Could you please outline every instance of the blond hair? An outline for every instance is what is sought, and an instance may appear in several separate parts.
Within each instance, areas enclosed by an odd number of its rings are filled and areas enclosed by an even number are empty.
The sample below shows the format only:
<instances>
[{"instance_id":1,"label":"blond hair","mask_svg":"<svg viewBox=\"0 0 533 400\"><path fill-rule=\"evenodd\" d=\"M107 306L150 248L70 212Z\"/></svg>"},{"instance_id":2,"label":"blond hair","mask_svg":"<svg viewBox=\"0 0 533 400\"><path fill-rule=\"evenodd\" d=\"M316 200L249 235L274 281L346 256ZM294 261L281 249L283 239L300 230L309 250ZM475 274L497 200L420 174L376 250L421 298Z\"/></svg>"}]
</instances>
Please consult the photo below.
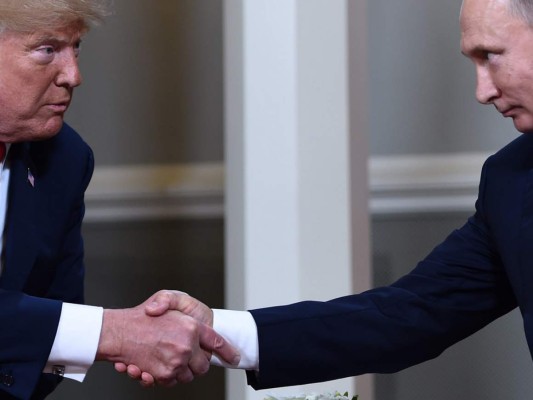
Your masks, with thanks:
<instances>
[{"instance_id":1,"label":"blond hair","mask_svg":"<svg viewBox=\"0 0 533 400\"><path fill-rule=\"evenodd\" d=\"M84 29L88 29L92 25L102 22L103 18L110 14L111 0L0 0L0 33L7 29L22 32L31 32L69 26L73 24L81 24Z\"/></svg>"}]
</instances>

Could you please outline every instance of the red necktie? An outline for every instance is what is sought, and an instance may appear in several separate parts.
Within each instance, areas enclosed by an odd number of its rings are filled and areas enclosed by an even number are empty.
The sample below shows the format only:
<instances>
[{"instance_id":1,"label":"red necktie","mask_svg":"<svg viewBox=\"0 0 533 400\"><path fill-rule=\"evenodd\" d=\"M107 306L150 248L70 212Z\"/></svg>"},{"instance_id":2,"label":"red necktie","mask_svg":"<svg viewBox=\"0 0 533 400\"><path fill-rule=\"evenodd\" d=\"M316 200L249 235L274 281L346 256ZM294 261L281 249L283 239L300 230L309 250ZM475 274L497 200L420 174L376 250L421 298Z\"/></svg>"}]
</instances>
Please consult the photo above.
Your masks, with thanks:
<instances>
[{"instance_id":1,"label":"red necktie","mask_svg":"<svg viewBox=\"0 0 533 400\"><path fill-rule=\"evenodd\" d=\"M0 162L3 162L6 155L6 144L2 142L0 142Z\"/></svg>"}]
</instances>

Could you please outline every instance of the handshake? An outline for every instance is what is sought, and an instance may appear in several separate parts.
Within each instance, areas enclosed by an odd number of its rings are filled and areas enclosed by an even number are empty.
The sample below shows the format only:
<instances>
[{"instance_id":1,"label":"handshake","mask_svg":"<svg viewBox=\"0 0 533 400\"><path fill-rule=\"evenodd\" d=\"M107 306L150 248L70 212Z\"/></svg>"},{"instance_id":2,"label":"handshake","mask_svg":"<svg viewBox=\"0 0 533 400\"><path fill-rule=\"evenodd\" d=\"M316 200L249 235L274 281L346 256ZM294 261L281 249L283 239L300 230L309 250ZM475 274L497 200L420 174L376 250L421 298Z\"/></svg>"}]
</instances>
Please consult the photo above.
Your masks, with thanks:
<instances>
[{"instance_id":1,"label":"handshake","mask_svg":"<svg viewBox=\"0 0 533 400\"><path fill-rule=\"evenodd\" d=\"M167 290L163 290L156 293L143 303L134 308L115 310L104 309L103 324L95 360L114 361L117 372L127 372L130 377L140 381L141 385L148 387L157 384L168 386L192 381L194 377L205 374L209 370L211 356L214 352L222 360L232 365L238 365L241 356L226 340L212 329L213 321L213 311L202 303L182 292Z\"/></svg>"}]
</instances>

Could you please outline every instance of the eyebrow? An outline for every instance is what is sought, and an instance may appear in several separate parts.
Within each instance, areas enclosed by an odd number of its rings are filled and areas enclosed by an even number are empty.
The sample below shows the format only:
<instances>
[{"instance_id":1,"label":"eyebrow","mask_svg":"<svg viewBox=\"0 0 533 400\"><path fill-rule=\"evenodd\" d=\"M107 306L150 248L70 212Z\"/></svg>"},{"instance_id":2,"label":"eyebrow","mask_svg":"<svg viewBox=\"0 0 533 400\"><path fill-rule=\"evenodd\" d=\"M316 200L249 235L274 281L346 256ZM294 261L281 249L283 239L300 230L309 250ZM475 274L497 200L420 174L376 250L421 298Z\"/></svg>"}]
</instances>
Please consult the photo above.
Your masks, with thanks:
<instances>
[{"instance_id":1,"label":"eyebrow","mask_svg":"<svg viewBox=\"0 0 533 400\"><path fill-rule=\"evenodd\" d=\"M59 45L66 45L71 43L71 37L64 35L59 36L45 33L37 36L32 37L29 42L30 46L31 47L46 43L49 43ZM72 42L81 42L82 38L82 33L73 37L72 39L76 39Z\"/></svg>"},{"instance_id":2,"label":"eyebrow","mask_svg":"<svg viewBox=\"0 0 533 400\"><path fill-rule=\"evenodd\" d=\"M482 45L477 45L469 49L463 50L465 49L461 49L461 53L466 57L474 56L488 52L491 52L496 51Z\"/></svg>"}]
</instances>

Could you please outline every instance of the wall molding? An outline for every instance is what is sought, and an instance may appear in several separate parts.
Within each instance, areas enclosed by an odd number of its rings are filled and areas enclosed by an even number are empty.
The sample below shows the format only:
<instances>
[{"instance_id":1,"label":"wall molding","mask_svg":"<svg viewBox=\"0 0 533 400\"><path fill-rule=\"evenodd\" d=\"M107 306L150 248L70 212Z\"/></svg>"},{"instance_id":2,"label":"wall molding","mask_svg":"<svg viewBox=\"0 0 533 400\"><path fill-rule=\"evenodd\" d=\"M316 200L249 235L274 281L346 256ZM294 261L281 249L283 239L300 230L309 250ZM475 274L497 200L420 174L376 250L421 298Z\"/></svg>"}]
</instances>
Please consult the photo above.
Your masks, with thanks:
<instances>
[{"instance_id":1,"label":"wall molding","mask_svg":"<svg viewBox=\"0 0 533 400\"><path fill-rule=\"evenodd\" d=\"M93 222L128 221L135 220L154 220L166 218L205 218L222 217L224 212L224 169L222 164L176 164L172 165L135 165L116 167L102 167L96 168L90 185L86 194L86 221Z\"/></svg>"},{"instance_id":2,"label":"wall molding","mask_svg":"<svg viewBox=\"0 0 533 400\"><path fill-rule=\"evenodd\" d=\"M95 170L94 176L86 195L86 222L101 222L151 220L170 218L222 218L224 211L224 165L215 164L136 165L114 167L100 167ZM442 155L413 155L372 157L369 162L370 208L372 215L389 215L417 213L473 212L481 167L488 154L482 153L461 153Z\"/></svg>"},{"instance_id":3,"label":"wall molding","mask_svg":"<svg viewBox=\"0 0 533 400\"><path fill-rule=\"evenodd\" d=\"M477 194L480 174L483 163L489 154L485 153L456 153L452 154L428 155L412 155L370 158L369 167L370 207L372 215L381 215L436 212L434 213L473 212Z\"/></svg>"}]
</instances>

